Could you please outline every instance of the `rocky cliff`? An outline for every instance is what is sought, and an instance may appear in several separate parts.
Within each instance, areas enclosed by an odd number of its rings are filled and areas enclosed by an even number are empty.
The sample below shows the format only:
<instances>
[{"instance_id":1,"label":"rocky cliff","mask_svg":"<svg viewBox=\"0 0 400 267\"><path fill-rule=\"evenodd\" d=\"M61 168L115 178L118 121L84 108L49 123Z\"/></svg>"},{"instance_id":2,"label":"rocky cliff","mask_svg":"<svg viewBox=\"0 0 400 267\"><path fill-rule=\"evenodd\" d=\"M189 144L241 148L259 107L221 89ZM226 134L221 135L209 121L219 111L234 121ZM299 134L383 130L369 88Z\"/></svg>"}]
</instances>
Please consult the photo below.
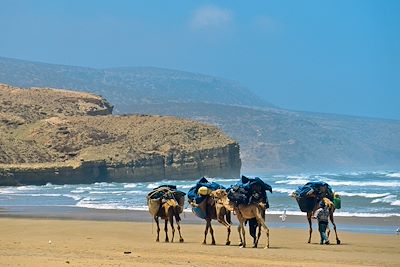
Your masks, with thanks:
<instances>
[{"instance_id":1,"label":"rocky cliff","mask_svg":"<svg viewBox=\"0 0 400 267\"><path fill-rule=\"evenodd\" d=\"M105 99L91 94L50 89L22 89L0 84L0 185L62 183L88 183L104 181L111 182L131 182L167 179L196 179L202 176L239 177L241 163L239 155L239 145L215 127L188 120L179 119L172 117L136 115L128 116L111 116L112 107Z\"/></svg>"}]
</instances>

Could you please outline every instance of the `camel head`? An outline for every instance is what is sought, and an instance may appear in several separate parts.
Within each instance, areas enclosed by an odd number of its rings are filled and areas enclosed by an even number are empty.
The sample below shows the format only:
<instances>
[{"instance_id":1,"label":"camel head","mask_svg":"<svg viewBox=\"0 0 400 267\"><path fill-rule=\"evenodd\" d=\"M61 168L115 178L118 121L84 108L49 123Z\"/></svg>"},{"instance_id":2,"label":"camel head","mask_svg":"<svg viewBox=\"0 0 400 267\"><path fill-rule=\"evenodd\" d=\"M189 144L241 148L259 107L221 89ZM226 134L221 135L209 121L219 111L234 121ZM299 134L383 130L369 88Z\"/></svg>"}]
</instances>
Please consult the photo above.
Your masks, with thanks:
<instances>
[{"instance_id":1,"label":"camel head","mask_svg":"<svg viewBox=\"0 0 400 267\"><path fill-rule=\"evenodd\" d=\"M216 200L216 202L221 204L227 209L231 211L233 211L234 207L232 203L230 201L228 197L228 195L225 189L218 189L211 192L210 196Z\"/></svg>"},{"instance_id":2,"label":"camel head","mask_svg":"<svg viewBox=\"0 0 400 267\"><path fill-rule=\"evenodd\" d=\"M226 190L222 189L218 189L213 191L209 194L214 198L218 199L222 199L226 197L227 199L227 194Z\"/></svg>"}]
</instances>

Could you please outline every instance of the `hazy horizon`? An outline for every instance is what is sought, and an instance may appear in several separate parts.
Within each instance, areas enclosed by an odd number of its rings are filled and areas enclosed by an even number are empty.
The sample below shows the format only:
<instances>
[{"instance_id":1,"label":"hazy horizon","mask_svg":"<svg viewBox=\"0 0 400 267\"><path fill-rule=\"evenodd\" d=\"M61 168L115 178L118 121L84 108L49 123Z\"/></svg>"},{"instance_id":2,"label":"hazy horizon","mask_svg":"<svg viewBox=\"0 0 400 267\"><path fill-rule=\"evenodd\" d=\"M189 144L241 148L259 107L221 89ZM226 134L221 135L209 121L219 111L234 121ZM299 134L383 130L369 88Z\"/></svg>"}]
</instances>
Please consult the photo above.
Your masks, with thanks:
<instances>
[{"instance_id":1,"label":"hazy horizon","mask_svg":"<svg viewBox=\"0 0 400 267\"><path fill-rule=\"evenodd\" d=\"M396 1L338 1L332 2L310 1L299 2L295 1L276 2L270 1L255 1L251 4L242 2L207 1L185 2L171 1L121 2L91 1L46 1L3 1L0 13L0 56L53 64L102 68L147 66L179 70L215 76L238 82L272 104L285 109L400 120L400 74L400 33L398 29L400 22L400 3Z\"/></svg>"}]
</instances>

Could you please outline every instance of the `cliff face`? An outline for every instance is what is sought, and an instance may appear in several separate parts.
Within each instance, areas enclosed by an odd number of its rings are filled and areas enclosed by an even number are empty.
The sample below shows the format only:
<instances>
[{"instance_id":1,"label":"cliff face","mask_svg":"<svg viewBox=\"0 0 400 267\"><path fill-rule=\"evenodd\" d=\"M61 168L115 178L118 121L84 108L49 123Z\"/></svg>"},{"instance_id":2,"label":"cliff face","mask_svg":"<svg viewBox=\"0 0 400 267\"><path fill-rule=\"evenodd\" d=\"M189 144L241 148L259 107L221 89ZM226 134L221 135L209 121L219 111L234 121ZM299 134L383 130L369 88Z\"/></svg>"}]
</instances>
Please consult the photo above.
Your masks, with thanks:
<instances>
[{"instance_id":1,"label":"cliff face","mask_svg":"<svg viewBox=\"0 0 400 267\"><path fill-rule=\"evenodd\" d=\"M98 116L111 113L112 107L106 100L89 94L47 89L21 89L0 85L0 103L7 103L0 108L0 185L39 184L89 183L102 181L113 182L131 182L167 179L196 179L202 176L239 177L241 164L238 144L215 127L188 120L183 120L172 117L134 115L130 116Z\"/></svg>"}]
</instances>

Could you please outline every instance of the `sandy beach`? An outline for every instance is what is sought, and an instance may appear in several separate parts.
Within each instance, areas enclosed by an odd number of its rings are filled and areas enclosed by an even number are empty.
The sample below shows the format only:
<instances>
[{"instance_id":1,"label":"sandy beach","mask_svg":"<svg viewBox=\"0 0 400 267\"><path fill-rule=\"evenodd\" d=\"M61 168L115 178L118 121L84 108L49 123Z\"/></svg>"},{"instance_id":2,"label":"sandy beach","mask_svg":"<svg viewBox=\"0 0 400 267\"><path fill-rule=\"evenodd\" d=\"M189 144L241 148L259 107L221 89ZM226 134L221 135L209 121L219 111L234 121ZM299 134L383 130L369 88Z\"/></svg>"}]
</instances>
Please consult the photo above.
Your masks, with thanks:
<instances>
[{"instance_id":1,"label":"sandy beach","mask_svg":"<svg viewBox=\"0 0 400 267\"><path fill-rule=\"evenodd\" d=\"M232 246L225 246L226 230L216 222L213 223L217 242L215 246L201 244L203 238L204 226L201 220L187 215L182 223L182 232L185 242L178 244L175 236L175 243L155 242L156 229L148 213L128 211L131 221L123 219L117 220L112 211L98 211L89 216L90 210L83 216L70 216L55 218L40 218L32 216L17 216L3 213L0 219L0 266L149 266L400 266L400 235L392 234L378 234L339 232L342 245L319 245L319 234L315 229L311 245L306 243L308 233L306 225L301 228L280 228L276 223L271 222L270 249L263 249L266 240L264 235L260 240L260 248L239 248L236 227L233 228L231 238ZM363 224L363 218L346 218L354 224ZM96 213L103 214L102 220L96 217ZM164 232L161 231L160 240L164 241ZM248 234L247 243L252 244ZM304 219L298 218L295 220L304 221ZM371 220L365 220L371 224Z\"/></svg>"}]
</instances>

